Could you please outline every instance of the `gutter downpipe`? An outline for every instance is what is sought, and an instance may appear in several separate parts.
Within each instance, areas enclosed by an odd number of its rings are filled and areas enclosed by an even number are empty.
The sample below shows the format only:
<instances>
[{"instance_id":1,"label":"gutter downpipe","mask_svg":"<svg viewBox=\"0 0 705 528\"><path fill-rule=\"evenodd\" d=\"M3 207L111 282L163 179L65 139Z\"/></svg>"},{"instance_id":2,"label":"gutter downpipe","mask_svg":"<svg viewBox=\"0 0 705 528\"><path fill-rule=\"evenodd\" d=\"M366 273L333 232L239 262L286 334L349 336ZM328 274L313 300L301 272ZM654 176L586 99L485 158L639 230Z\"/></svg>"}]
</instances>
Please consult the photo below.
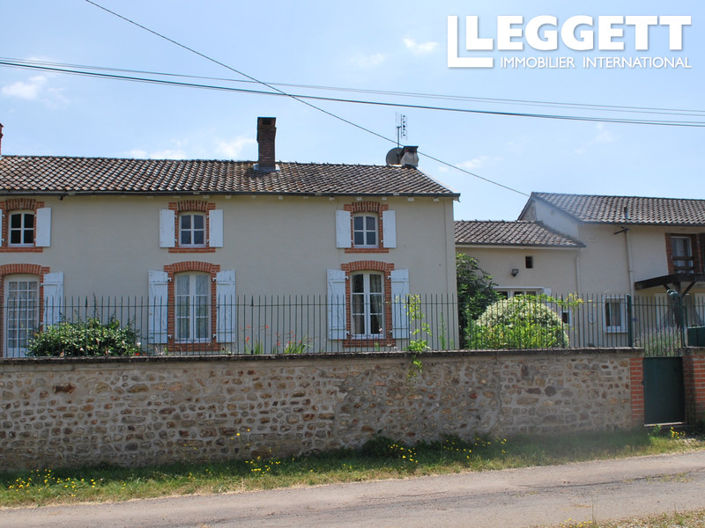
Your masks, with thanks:
<instances>
[{"instance_id":1,"label":"gutter downpipe","mask_svg":"<svg viewBox=\"0 0 705 528\"><path fill-rule=\"evenodd\" d=\"M633 299L635 293L633 277L633 269L632 264L633 260L630 239L629 234L629 230L627 227L624 232L625 238L625 242L627 261L627 266L629 286L629 291Z\"/></svg>"}]
</instances>

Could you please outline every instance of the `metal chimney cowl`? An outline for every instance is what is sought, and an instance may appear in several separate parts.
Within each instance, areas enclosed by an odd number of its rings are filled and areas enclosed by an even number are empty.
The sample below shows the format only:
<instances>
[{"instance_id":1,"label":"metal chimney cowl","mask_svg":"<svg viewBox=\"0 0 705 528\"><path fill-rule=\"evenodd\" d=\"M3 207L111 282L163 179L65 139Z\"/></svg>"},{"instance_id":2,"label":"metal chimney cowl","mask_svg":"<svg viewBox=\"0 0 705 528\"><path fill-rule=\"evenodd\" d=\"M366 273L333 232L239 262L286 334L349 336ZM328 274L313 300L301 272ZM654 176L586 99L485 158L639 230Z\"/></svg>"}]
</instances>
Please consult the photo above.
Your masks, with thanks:
<instances>
[{"instance_id":1,"label":"metal chimney cowl","mask_svg":"<svg viewBox=\"0 0 705 528\"><path fill-rule=\"evenodd\" d=\"M400 164L405 167L411 167L416 168L418 167L419 159L417 151L418 146L404 146L401 153Z\"/></svg>"}]
</instances>

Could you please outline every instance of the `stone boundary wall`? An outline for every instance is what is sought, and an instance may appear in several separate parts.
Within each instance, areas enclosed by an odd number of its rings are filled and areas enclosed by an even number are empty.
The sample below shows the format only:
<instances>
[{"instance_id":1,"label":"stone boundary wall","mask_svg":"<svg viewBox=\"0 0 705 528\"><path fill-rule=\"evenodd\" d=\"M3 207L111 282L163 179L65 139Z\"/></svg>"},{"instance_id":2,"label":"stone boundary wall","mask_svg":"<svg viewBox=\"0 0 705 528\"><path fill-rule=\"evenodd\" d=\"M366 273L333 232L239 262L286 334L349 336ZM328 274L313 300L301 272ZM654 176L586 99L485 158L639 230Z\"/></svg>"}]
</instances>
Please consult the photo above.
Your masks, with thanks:
<instances>
[{"instance_id":1,"label":"stone boundary wall","mask_svg":"<svg viewBox=\"0 0 705 528\"><path fill-rule=\"evenodd\" d=\"M643 410L632 408L633 388L632 365L640 365L641 351L635 349L450 352L421 354L422 369L413 368L410 353L399 353L185 358L153 357L94 359L0 360L0 470L104 464L132 466L180 461L215 460L256 456L280 456L345 447L357 447L376 434L411 443L450 434L466 438L485 433L496 436L586 430L625 429L643 423Z\"/></svg>"}]
</instances>

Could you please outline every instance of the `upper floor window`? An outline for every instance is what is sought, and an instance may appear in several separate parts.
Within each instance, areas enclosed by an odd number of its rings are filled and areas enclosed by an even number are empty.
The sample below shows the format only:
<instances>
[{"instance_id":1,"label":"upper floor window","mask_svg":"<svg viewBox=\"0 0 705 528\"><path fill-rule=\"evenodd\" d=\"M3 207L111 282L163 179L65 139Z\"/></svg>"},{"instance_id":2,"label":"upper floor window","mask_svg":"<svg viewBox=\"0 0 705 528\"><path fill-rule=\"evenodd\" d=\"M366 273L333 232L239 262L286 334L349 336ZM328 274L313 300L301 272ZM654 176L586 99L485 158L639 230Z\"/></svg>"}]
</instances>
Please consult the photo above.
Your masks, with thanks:
<instances>
[{"instance_id":1,"label":"upper floor window","mask_svg":"<svg viewBox=\"0 0 705 528\"><path fill-rule=\"evenodd\" d=\"M695 263L693 247L693 237L690 235L671 235L670 239L671 247L671 262L674 273L691 273L695 272Z\"/></svg>"},{"instance_id":2,"label":"upper floor window","mask_svg":"<svg viewBox=\"0 0 705 528\"><path fill-rule=\"evenodd\" d=\"M168 248L169 252L180 253L194 253L213 252L218 248L223 247L224 234L223 229L223 209L216 209L216 204L199 200L184 200L177 202L169 202L169 208L160 210L159 223L159 240L161 248Z\"/></svg>"},{"instance_id":3,"label":"upper floor window","mask_svg":"<svg viewBox=\"0 0 705 528\"><path fill-rule=\"evenodd\" d=\"M390 248L397 248L396 231L396 212L389 209L388 204L368 201L358 201L351 204L346 204L342 210L336 211L336 247L345 249L345 253L386 253Z\"/></svg>"},{"instance_id":4,"label":"upper floor window","mask_svg":"<svg viewBox=\"0 0 705 528\"><path fill-rule=\"evenodd\" d=\"M10 246L34 246L35 238L35 214L32 212L14 212L9 215L8 237Z\"/></svg>"},{"instance_id":5,"label":"upper floor window","mask_svg":"<svg viewBox=\"0 0 705 528\"><path fill-rule=\"evenodd\" d=\"M373 248L378 246L378 222L377 215L373 214L361 214L353 216L353 243L354 247Z\"/></svg>"},{"instance_id":6,"label":"upper floor window","mask_svg":"<svg viewBox=\"0 0 705 528\"><path fill-rule=\"evenodd\" d=\"M181 213L179 216L179 245L182 247L205 247L206 237L206 221L205 214L201 213Z\"/></svg>"},{"instance_id":7,"label":"upper floor window","mask_svg":"<svg viewBox=\"0 0 705 528\"><path fill-rule=\"evenodd\" d=\"M0 202L0 252L42 252L44 247L51 247L51 208L44 207L44 203L30 198L12 198Z\"/></svg>"}]
</instances>

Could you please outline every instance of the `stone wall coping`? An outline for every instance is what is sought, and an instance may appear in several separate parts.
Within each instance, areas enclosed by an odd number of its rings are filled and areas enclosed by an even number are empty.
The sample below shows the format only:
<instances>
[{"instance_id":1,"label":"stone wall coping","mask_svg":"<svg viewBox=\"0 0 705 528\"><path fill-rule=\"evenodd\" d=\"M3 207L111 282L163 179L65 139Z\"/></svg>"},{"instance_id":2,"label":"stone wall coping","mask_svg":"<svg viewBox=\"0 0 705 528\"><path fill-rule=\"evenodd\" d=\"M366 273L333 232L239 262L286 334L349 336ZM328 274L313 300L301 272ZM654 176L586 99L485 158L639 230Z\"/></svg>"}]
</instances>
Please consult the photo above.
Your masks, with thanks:
<instances>
[{"instance_id":1,"label":"stone wall coping","mask_svg":"<svg viewBox=\"0 0 705 528\"><path fill-rule=\"evenodd\" d=\"M34 365L121 364L156 363L180 363L226 361L230 362L251 361L285 361L318 360L344 360L418 358L428 359L439 358L467 357L490 358L500 356L504 357L529 358L540 356L555 357L616 354L626 357L644 357L643 349L630 347L599 347L594 348L558 349L527 349L521 350L513 349L491 350L460 350L436 351L414 353L407 351L342 352L334 353L311 353L307 354L215 355L174 356L158 355L119 357L77 357L61 358L51 357L29 358L0 358L0 367L10 365ZM705 348L691 350L694 353L705 353Z\"/></svg>"}]
</instances>

